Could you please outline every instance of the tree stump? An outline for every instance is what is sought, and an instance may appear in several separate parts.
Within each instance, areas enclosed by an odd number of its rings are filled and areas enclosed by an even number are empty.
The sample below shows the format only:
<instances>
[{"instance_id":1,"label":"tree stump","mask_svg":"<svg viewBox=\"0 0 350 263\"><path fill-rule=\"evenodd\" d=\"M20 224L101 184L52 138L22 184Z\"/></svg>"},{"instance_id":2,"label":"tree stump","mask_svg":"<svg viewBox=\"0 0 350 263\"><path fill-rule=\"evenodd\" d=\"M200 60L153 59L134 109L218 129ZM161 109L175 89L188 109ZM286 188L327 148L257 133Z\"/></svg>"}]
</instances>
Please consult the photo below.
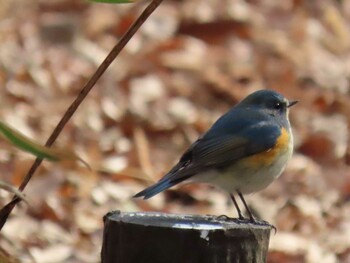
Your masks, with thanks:
<instances>
[{"instance_id":1,"label":"tree stump","mask_svg":"<svg viewBox=\"0 0 350 263\"><path fill-rule=\"evenodd\" d=\"M126 213L115 211L107 214L104 218L104 233L101 257L103 263L148 263L199 263L262 263L266 262L271 226L265 222L261 221L253 224L246 220L232 219L223 217L169 214L152 212L144 212Z\"/></svg>"}]
</instances>

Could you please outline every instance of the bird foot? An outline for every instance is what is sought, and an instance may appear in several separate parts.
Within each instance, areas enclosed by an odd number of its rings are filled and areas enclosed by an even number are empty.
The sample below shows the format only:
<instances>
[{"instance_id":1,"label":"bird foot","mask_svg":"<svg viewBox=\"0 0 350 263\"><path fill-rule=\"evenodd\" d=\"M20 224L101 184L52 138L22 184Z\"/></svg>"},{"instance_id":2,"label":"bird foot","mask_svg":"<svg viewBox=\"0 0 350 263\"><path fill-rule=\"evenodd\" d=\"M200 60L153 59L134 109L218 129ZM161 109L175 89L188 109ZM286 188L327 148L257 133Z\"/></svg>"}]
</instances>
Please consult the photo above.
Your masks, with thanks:
<instances>
[{"instance_id":1,"label":"bird foot","mask_svg":"<svg viewBox=\"0 0 350 263\"><path fill-rule=\"evenodd\" d=\"M235 219L236 218L230 217L229 217L226 215L220 215L215 218L218 220L227 220L227 221Z\"/></svg>"},{"instance_id":2,"label":"bird foot","mask_svg":"<svg viewBox=\"0 0 350 263\"><path fill-rule=\"evenodd\" d=\"M270 228L274 230L274 234L278 233L277 232L277 228L273 225L268 222L263 220L258 220L260 221L255 221L256 224L264 226L267 226L272 227Z\"/></svg>"},{"instance_id":3,"label":"bird foot","mask_svg":"<svg viewBox=\"0 0 350 263\"><path fill-rule=\"evenodd\" d=\"M214 218L217 220L234 221L243 221L258 225L267 226L272 227L270 228L274 230L274 234L278 233L277 232L277 228L273 225L266 221L262 220L257 220L253 217L249 218L249 219L242 216L238 217L239 218L230 217L226 215L220 215Z\"/></svg>"},{"instance_id":4,"label":"bird foot","mask_svg":"<svg viewBox=\"0 0 350 263\"><path fill-rule=\"evenodd\" d=\"M216 217L217 220L221 220L234 221L240 220L241 221L248 220L242 216L237 217L239 218L230 217L226 215L220 215Z\"/></svg>"}]
</instances>

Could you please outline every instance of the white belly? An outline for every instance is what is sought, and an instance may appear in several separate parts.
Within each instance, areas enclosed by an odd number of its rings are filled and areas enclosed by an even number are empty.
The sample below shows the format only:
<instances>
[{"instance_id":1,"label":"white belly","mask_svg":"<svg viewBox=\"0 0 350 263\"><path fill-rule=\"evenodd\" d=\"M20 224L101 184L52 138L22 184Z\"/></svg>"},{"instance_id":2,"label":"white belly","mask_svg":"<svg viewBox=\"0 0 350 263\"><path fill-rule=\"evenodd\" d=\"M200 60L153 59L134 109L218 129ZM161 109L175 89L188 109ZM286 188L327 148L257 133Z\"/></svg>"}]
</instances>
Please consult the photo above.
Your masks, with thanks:
<instances>
[{"instance_id":1,"label":"white belly","mask_svg":"<svg viewBox=\"0 0 350 263\"><path fill-rule=\"evenodd\" d=\"M262 166L254 168L248 167L238 162L234 164L230 167L226 169L216 170L213 169L203 173L198 174L192 178L194 182L199 182L208 183L219 187L231 193L235 193L237 190L243 193L250 193L255 192L261 190L265 188L274 181L274 179L278 178L286 167L287 163L291 156L292 152L292 147L289 147L290 150L286 152L274 161L271 165L267 166Z\"/></svg>"}]
</instances>

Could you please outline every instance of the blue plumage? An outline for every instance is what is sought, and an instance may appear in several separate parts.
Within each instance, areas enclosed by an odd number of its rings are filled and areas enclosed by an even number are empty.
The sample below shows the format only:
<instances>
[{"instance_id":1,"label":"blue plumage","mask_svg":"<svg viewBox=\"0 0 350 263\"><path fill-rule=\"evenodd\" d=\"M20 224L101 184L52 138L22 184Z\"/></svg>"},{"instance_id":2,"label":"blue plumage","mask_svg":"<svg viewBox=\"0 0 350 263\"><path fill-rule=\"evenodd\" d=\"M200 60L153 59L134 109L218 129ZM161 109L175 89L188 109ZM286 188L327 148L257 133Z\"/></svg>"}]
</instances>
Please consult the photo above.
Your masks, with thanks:
<instances>
[{"instance_id":1,"label":"blue plumage","mask_svg":"<svg viewBox=\"0 0 350 263\"><path fill-rule=\"evenodd\" d=\"M263 90L254 93L238 104L216 121L213 125L206 133L190 146L180 159L178 163L158 182L135 195L135 197L143 197L147 199L179 183L205 171L214 169L218 170L232 166L238 161L255 154L267 151L275 145L278 138L281 134L281 127L285 127L289 129L289 123L286 117L287 106L287 100L281 95L273 91L267 90ZM277 107L282 106L280 109Z\"/></svg>"}]
</instances>

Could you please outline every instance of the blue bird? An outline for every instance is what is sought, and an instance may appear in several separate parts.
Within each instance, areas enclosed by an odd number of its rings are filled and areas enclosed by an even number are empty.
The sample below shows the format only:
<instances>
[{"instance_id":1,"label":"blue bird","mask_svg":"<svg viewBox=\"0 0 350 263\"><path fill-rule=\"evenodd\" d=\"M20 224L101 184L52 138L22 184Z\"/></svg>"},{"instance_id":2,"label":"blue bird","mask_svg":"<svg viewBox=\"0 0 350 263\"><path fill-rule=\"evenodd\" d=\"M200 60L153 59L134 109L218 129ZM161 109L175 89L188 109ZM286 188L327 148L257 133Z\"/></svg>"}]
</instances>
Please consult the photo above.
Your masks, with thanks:
<instances>
[{"instance_id":1,"label":"blue bird","mask_svg":"<svg viewBox=\"0 0 350 263\"><path fill-rule=\"evenodd\" d=\"M182 182L191 183L195 182L212 184L229 192L240 219L245 219L235 199L234 194L238 194L248 213L251 221L256 222L244 199L243 195L264 189L278 177L284 170L288 161L291 157L293 149L293 138L288 117L290 107L295 105L298 101L288 101L283 95L271 90L259 90L249 95L217 120L208 131L194 142L182 156L177 164L162 178L156 183L133 196L147 199L169 188Z\"/></svg>"}]
</instances>

